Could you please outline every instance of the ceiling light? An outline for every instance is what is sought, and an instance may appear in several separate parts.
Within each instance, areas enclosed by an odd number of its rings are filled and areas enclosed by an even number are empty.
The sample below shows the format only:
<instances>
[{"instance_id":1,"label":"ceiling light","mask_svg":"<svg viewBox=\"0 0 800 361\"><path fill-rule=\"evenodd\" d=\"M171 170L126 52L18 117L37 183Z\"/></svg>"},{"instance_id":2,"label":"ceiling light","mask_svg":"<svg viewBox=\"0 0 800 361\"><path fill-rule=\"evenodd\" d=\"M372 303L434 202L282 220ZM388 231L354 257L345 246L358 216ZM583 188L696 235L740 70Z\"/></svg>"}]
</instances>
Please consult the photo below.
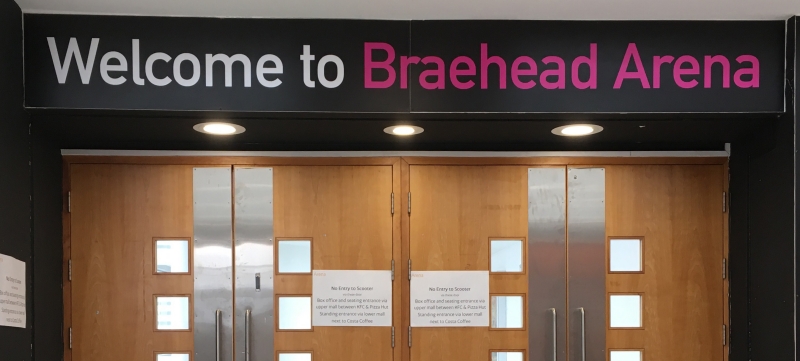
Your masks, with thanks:
<instances>
[{"instance_id":1,"label":"ceiling light","mask_svg":"<svg viewBox=\"0 0 800 361\"><path fill-rule=\"evenodd\" d=\"M207 123L201 123L194 126L193 129L199 132L208 134L217 135L231 135L243 133L246 129L243 127L235 124L216 122L209 122Z\"/></svg>"},{"instance_id":2,"label":"ceiling light","mask_svg":"<svg viewBox=\"0 0 800 361\"><path fill-rule=\"evenodd\" d=\"M401 136L406 136L418 134L423 133L424 129L420 127L408 125L396 125L398 126L393 126L385 128L384 132L389 134Z\"/></svg>"},{"instance_id":3,"label":"ceiling light","mask_svg":"<svg viewBox=\"0 0 800 361\"><path fill-rule=\"evenodd\" d=\"M584 136L599 133L604 129L600 126L591 124L573 124L559 127L552 130L552 133L561 136Z\"/></svg>"}]
</instances>

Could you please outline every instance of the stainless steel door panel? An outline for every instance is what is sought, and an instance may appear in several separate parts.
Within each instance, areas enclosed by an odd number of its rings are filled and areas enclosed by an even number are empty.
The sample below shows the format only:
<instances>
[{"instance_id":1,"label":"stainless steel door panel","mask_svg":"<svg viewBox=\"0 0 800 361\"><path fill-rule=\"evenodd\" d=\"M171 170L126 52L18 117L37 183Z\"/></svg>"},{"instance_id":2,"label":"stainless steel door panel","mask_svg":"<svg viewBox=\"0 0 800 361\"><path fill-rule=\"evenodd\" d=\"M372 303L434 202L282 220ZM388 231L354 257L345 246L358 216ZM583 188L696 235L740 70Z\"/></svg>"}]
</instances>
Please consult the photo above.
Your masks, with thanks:
<instances>
[{"instance_id":1,"label":"stainless steel door panel","mask_svg":"<svg viewBox=\"0 0 800 361\"><path fill-rule=\"evenodd\" d=\"M273 317L274 310L273 263L273 168L241 168L237 167L234 171L235 187L235 210L234 214L235 244L235 312L236 326L235 335L236 361L269 361L273 359L274 342Z\"/></svg>"},{"instance_id":2,"label":"stainless steel door panel","mask_svg":"<svg viewBox=\"0 0 800 361\"><path fill-rule=\"evenodd\" d=\"M193 259L194 275L194 337L195 361L232 361L233 302L232 275L233 268L232 255L232 211L231 168L227 167L221 168L194 168L193 175L194 255Z\"/></svg>"},{"instance_id":3,"label":"stainless steel door panel","mask_svg":"<svg viewBox=\"0 0 800 361\"><path fill-rule=\"evenodd\" d=\"M602 361L606 360L605 343L606 328L605 261L605 170L601 168L569 168L567 176L568 201L567 224L568 283L569 331L569 361Z\"/></svg>"},{"instance_id":4,"label":"stainless steel door panel","mask_svg":"<svg viewBox=\"0 0 800 361\"><path fill-rule=\"evenodd\" d=\"M529 293L528 306L530 361L566 361L566 188L566 167L557 168L528 168L528 265L529 275L528 279Z\"/></svg>"}]
</instances>

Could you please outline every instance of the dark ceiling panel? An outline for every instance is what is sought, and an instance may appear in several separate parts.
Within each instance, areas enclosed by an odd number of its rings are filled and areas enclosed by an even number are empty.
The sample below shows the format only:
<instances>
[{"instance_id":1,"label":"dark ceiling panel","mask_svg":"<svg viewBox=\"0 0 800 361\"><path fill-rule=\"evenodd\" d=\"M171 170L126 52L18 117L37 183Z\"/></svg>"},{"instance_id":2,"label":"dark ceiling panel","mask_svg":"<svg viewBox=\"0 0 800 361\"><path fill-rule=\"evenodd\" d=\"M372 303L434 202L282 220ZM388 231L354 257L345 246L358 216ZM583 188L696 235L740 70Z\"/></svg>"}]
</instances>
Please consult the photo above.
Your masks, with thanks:
<instances>
[{"instance_id":1,"label":"dark ceiling panel","mask_svg":"<svg viewBox=\"0 0 800 361\"><path fill-rule=\"evenodd\" d=\"M553 135L550 130L558 126L587 120L576 117L572 120L433 119L416 120L411 123L424 127L425 132L416 136L405 138L385 134L382 128L403 122L396 120L354 119L268 119L255 117L229 116L227 120L245 126L247 132L227 138L196 133L192 128L195 124L208 120L206 116L184 115L170 116L49 114L40 112L34 114L32 122L33 130L49 137L63 149L121 149L294 151L355 150L545 151L590 150L721 150L726 142L732 142L744 135L762 131L769 135L775 118L716 118L671 120L595 119L590 121L606 128L600 133L586 138L566 138Z\"/></svg>"}]
</instances>

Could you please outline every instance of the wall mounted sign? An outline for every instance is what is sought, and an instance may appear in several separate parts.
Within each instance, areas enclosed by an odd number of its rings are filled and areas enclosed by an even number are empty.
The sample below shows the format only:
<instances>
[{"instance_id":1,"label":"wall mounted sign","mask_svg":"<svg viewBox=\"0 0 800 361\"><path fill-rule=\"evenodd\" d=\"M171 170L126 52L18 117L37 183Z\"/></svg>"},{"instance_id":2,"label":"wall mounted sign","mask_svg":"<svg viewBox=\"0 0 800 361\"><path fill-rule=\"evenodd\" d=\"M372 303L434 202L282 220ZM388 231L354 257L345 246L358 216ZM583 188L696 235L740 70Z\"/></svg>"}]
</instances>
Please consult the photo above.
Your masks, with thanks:
<instances>
[{"instance_id":1,"label":"wall mounted sign","mask_svg":"<svg viewBox=\"0 0 800 361\"><path fill-rule=\"evenodd\" d=\"M26 263L0 253L0 326L4 326L20 328L26 328L26 323L27 319L26 312Z\"/></svg>"},{"instance_id":2,"label":"wall mounted sign","mask_svg":"<svg viewBox=\"0 0 800 361\"><path fill-rule=\"evenodd\" d=\"M489 327L489 271L415 271L411 273L410 291L411 327Z\"/></svg>"},{"instance_id":3,"label":"wall mounted sign","mask_svg":"<svg viewBox=\"0 0 800 361\"><path fill-rule=\"evenodd\" d=\"M312 326L392 326L392 288L391 271L353 270L314 270L312 284Z\"/></svg>"},{"instance_id":4,"label":"wall mounted sign","mask_svg":"<svg viewBox=\"0 0 800 361\"><path fill-rule=\"evenodd\" d=\"M301 20L127 17L26 14L25 19L25 57L26 107L44 108L118 109L135 110L210 110L273 112L415 113L725 113L784 112L785 23L780 21L722 22L443 21Z\"/></svg>"}]
</instances>

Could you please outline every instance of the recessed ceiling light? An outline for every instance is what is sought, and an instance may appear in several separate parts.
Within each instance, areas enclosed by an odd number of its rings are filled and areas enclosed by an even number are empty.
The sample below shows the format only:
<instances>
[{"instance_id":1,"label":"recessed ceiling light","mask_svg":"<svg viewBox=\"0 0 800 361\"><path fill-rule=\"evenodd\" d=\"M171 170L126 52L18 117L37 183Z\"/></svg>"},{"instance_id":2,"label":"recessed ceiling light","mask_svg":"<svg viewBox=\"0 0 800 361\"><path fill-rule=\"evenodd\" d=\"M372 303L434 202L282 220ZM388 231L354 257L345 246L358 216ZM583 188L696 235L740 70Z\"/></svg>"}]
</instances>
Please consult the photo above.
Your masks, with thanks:
<instances>
[{"instance_id":1,"label":"recessed ceiling light","mask_svg":"<svg viewBox=\"0 0 800 361\"><path fill-rule=\"evenodd\" d=\"M418 134L423 133L424 129L420 127L408 125L399 125L395 126L391 126L384 129L384 132L389 134L401 136L406 136Z\"/></svg>"},{"instance_id":2,"label":"recessed ceiling light","mask_svg":"<svg viewBox=\"0 0 800 361\"><path fill-rule=\"evenodd\" d=\"M208 134L217 135L231 135L243 133L246 129L243 127L235 124L216 122L208 122L206 123L201 123L194 126L193 129L199 132Z\"/></svg>"},{"instance_id":3,"label":"recessed ceiling light","mask_svg":"<svg viewBox=\"0 0 800 361\"><path fill-rule=\"evenodd\" d=\"M552 130L552 133L561 136L584 136L599 133L604 129L600 126L591 124L573 124L559 127Z\"/></svg>"}]
</instances>

